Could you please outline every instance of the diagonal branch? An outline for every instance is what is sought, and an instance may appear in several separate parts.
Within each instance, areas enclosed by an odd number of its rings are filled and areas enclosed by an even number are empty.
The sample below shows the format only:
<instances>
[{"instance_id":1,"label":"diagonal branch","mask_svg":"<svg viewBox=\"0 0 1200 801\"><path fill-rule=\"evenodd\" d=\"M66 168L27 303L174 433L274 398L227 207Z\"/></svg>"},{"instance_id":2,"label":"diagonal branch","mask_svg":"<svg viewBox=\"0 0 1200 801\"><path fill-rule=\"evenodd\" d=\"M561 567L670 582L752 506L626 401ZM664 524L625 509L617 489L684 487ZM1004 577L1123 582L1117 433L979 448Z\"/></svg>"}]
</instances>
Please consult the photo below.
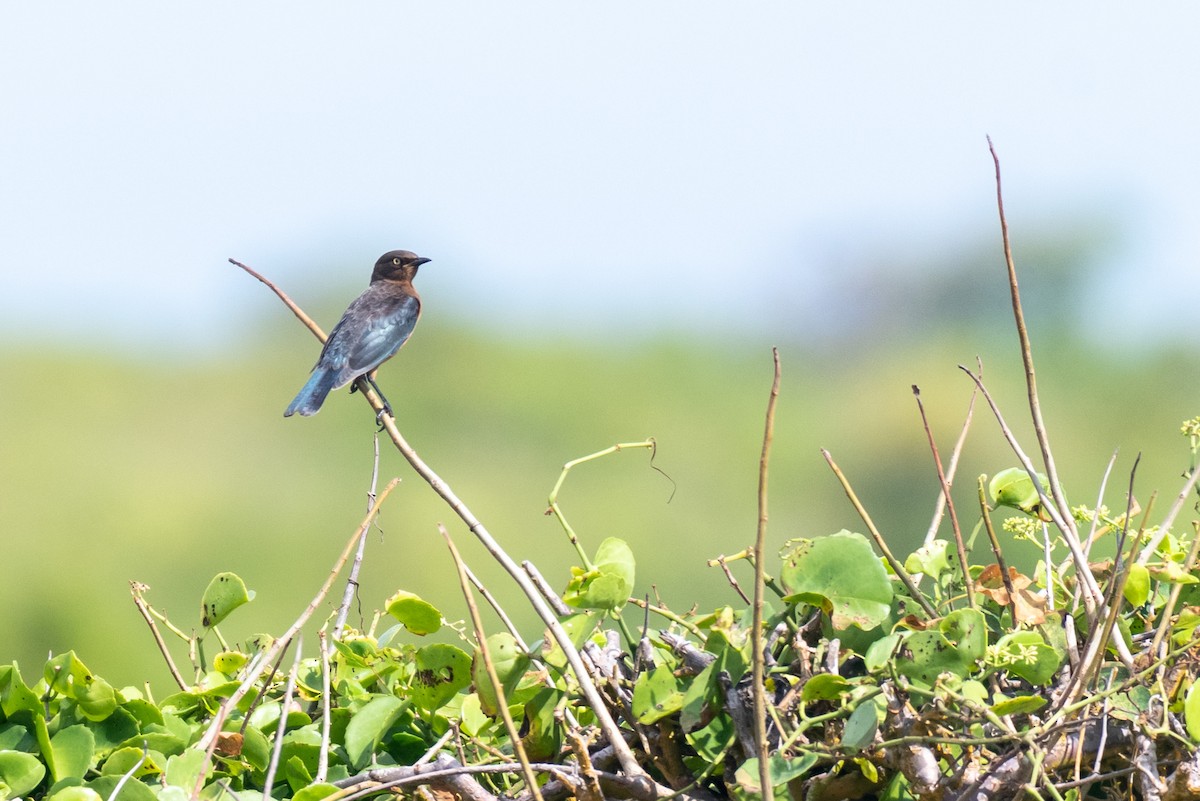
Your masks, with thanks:
<instances>
[{"instance_id":1,"label":"diagonal branch","mask_svg":"<svg viewBox=\"0 0 1200 801\"><path fill-rule=\"evenodd\" d=\"M378 395L365 381L359 380L359 387L364 397L376 413L376 417L399 451L413 468L450 507L519 586L553 638L564 651L577 682L624 771L633 780L652 784L622 736L621 731L592 680L580 653L533 583L443 479L421 459L400 433L393 415L388 412ZM318 338L324 341L323 332L279 288L253 270L231 259L234 263L269 287Z\"/></svg>"}]
</instances>

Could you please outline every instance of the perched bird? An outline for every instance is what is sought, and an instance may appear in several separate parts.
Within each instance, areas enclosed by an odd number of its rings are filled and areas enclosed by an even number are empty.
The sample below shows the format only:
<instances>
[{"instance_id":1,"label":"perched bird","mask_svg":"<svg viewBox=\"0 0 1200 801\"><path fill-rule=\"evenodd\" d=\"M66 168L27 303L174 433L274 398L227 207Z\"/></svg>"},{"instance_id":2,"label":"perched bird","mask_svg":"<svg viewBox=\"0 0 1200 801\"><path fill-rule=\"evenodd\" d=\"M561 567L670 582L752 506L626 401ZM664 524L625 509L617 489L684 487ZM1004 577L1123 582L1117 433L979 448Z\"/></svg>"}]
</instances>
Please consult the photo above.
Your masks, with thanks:
<instances>
[{"instance_id":1,"label":"perched bird","mask_svg":"<svg viewBox=\"0 0 1200 801\"><path fill-rule=\"evenodd\" d=\"M431 261L403 249L386 253L376 262L368 288L352 302L329 335L309 380L284 412L285 417L298 413L303 416L310 416L318 412L329 393L365 376L380 396L388 413L392 409L369 374L394 355L409 338L420 316L421 300L412 283L419 266Z\"/></svg>"}]
</instances>

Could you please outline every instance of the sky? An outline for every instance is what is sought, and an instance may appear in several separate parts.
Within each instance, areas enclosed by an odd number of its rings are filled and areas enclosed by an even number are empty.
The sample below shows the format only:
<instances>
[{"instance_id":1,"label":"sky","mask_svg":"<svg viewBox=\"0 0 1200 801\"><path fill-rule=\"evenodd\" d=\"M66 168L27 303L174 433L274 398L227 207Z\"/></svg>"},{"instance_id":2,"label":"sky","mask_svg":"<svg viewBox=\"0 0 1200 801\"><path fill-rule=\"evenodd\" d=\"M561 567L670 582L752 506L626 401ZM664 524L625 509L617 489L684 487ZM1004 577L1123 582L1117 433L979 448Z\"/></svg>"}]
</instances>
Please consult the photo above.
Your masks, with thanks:
<instances>
[{"instance_id":1,"label":"sky","mask_svg":"<svg viewBox=\"0 0 1200 801\"><path fill-rule=\"evenodd\" d=\"M426 311L499 332L617 338L678 328L701 336L774 335L824 313L825 289L862 260L908 270L975 242L999 246L989 134L1003 161L1006 206L1019 260L1022 233L1092 216L1115 228L1117 246L1095 257L1093 291L1108 335L1169 340L1194 331L1200 227L1200 160L1196 156L1200 8L1190 4L734 3L240 3L70 2L9 4L0 9L0 242L0 333L11 343L83 344L146 354L225 344L279 306L225 261L235 257L272 277L304 304L354 297L380 253L402 247L433 259L418 279Z\"/></svg>"}]
</instances>

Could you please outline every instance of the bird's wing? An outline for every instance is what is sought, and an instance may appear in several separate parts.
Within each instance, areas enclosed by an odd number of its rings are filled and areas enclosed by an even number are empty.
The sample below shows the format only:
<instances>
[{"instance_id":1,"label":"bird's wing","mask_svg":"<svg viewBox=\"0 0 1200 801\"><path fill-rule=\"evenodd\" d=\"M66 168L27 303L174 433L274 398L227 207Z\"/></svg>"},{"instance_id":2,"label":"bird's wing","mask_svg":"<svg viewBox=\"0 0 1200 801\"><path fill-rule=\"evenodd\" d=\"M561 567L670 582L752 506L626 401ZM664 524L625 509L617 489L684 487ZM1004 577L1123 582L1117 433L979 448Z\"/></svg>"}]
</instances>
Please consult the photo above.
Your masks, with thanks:
<instances>
[{"instance_id":1,"label":"bird's wing","mask_svg":"<svg viewBox=\"0 0 1200 801\"><path fill-rule=\"evenodd\" d=\"M347 345L347 366L354 375L361 375L373 370L396 353L411 335L420 313L420 301L415 297L407 295L392 296L385 298L375 298L363 308L362 325Z\"/></svg>"}]
</instances>

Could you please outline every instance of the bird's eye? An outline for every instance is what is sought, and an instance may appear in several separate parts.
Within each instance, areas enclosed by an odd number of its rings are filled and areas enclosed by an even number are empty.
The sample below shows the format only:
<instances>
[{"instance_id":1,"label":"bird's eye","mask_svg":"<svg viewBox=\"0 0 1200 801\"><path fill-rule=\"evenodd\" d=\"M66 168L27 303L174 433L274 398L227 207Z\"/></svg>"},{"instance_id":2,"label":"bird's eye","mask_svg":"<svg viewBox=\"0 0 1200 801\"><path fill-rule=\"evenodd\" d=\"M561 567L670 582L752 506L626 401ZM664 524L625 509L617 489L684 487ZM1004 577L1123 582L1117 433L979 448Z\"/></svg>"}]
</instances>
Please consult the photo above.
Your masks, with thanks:
<instances>
[{"instance_id":1,"label":"bird's eye","mask_svg":"<svg viewBox=\"0 0 1200 801\"><path fill-rule=\"evenodd\" d=\"M401 263L401 259L397 257L394 257L392 261L393 261L393 264L398 265Z\"/></svg>"}]
</instances>

